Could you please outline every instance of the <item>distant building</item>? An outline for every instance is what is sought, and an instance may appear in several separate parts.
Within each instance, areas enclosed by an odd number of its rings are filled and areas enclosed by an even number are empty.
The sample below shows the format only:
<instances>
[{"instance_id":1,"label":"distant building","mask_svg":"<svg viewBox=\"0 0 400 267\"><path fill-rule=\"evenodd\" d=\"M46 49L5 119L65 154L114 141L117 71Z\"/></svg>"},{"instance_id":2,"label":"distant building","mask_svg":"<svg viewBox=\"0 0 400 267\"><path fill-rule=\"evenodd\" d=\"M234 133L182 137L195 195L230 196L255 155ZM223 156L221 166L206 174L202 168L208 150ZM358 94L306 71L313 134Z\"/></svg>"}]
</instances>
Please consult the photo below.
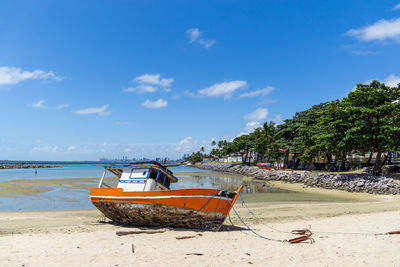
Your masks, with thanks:
<instances>
[{"instance_id":1,"label":"distant building","mask_svg":"<svg viewBox=\"0 0 400 267\"><path fill-rule=\"evenodd\" d=\"M205 157L204 156L203 161L212 161L216 159L212 156L208 156L210 157Z\"/></svg>"},{"instance_id":2,"label":"distant building","mask_svg":"<svg viewBox=\"0 0 400 267\"><path fill-rule=\"evenodd\" d=\"M219 162L241 162L242 160L242 156L240 155L230 155L219 159Z\"/></svg>"}]
</instances>

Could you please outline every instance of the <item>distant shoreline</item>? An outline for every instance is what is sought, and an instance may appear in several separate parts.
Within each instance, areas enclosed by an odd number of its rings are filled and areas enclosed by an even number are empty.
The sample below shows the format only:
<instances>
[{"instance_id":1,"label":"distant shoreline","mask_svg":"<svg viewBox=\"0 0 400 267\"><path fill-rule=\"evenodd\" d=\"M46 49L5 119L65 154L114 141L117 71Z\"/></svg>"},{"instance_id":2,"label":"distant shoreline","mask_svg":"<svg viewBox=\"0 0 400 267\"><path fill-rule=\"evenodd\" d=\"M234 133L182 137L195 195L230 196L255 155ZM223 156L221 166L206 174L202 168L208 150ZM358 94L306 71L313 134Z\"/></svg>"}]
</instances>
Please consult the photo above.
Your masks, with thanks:
<instances>
[{"instance_id":1,"label":"distant shoreline","mask_svg":"<svg viewBox=\"0 0 400 267\"><path fill-rule=\"evenodd\" d=\"M20 164L22 165L0 165L0 170L3 169L29 169L46 168L62 168L62 166L46 165L26 165Z\"/></svg>"}]
</instances>

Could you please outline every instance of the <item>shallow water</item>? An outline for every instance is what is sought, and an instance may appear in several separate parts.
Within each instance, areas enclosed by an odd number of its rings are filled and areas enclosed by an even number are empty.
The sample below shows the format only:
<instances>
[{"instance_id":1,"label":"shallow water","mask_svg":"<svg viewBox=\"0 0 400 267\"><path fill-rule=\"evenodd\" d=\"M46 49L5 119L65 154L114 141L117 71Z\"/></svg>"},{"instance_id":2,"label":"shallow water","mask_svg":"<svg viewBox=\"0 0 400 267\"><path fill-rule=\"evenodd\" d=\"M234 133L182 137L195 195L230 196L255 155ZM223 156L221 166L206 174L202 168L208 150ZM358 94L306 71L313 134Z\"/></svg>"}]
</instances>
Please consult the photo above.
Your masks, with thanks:
<instances>
[{"instance_id":1,"label":"shallow water","mask_svg":"<svg viewBox=\"0 0 400 267\"><path fill-rule=\"evenodd\" d=\"M0 181L7 181L19 179L27 180L50 179L78 178L84 178L101 177L104 170L103 165L87 164L70 164L66 165L61 165L55 168L40 168L36 169L37 173L35 174L35 168L23 169L0 169ZM187 166L178 166L176 167L169 167L174 172L188 172L207 173L212 172L207 170L203 170Z\"/></svg>"},{"instance_id":2,"label":"shallow water","mask_svg":"<svg viewBox=\"0 0 400 267\"><path fill-rule=\"evenodd\" d=\"M104 170L101 165L64 165L59 168L39 169L37 175L35 175L34 169L20 169L0 170L0 211L23 211L46 210L90 209L95 207L91 204L89 193L89 189L97 186L99 180ZM245 198L254 201L333 201L338 199L325 199L319 195L306 194L282 189L265 184L253 183L247 178L242 176L222 173L218 173L186 166L180 166L170 168L178 178L179 182L171 184L171 189L190 188L215 188L232 191L237 189L240 185L244 185L243 193ZM107 178L107 184L116 185L116 179L111 178ZM109 172L106 176L115 177Z\"/></svg>"}]
</instances>

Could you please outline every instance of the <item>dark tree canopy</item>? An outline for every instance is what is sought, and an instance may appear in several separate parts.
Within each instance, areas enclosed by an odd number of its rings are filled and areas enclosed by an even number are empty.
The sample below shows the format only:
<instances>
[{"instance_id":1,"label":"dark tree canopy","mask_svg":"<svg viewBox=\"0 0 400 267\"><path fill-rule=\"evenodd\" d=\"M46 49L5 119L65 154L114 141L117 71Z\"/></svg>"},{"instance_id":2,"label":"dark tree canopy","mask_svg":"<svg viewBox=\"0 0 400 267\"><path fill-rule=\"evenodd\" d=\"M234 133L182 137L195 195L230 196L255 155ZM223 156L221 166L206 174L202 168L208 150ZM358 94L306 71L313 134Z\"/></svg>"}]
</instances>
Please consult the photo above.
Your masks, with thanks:
<instances>
[{"instance_id":1,"label":"dark tree canopy","mask_svg":"<svg viewBox=\"0 0 400 267\"><path fill-rule=\"evenodd\" d=\"M272 122L265 122L262 127L256 129L251 133L242 135L229 142L225 140L212 143L213 148L210 155L218 157L234 154L241 154L242 162L246 164L256 163L261 161L274 162L283 162L284 166L288 164L289 153L295 161L295 168L302 162L309 167L316 157L325 158L327 163L326 169L332 167L332 161L334 157L333 168L340 161L340 169L345 170L347 156L357 154L376 153L374 168L374 172L380 173L382 167L390 153L400 151L400 100L400 84L396 87L389 87L379 81L374 81L367 85L360 84L343 99L315 105L306 110L298 112L291 118L278 125ZM197 157L198 153L192 155Z\"/></svg>"}]
</instances>

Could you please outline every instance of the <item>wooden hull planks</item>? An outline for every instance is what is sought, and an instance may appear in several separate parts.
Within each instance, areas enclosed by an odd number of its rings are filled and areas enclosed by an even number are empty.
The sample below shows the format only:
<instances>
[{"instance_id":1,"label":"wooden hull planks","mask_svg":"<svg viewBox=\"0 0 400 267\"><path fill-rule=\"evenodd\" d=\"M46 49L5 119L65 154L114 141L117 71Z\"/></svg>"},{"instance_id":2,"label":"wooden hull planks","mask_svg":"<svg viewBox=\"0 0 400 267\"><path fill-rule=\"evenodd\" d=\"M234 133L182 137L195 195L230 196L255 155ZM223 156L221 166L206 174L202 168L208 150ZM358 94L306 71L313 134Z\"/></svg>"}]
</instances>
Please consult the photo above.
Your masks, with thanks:
<instances>
[{"instance_id":1,"label":"wooden hull planks","mask_svg":"<svg viewBox=\"0 0 400 267\"><path fill-rule=\"evenodd\" d=\"M219 213L198 212L188 209L171 206L143 204L99 201L93 204L106 216L114 222L120 223L125 225L145 227L163 227L188 228L210 230L217 230L227 216Z\"/></svg>"},{"instance_id":2,"label":"wooden hull planks","mask_svg":"<svg viewBox=\"0 0 400 267\"><path fill-rule=\"evenodd\" d=\"M226 193L219 190L211 189L183 189L163 191L137 192L125 192L120 188L92 188L90 193L92 202L105 216L115 222L128 225L137 226L150 226L169 227L190 228L210 230L217 230L224 221L242 188L241 186L236 193Z\"/></svg>"}]
</instances>

